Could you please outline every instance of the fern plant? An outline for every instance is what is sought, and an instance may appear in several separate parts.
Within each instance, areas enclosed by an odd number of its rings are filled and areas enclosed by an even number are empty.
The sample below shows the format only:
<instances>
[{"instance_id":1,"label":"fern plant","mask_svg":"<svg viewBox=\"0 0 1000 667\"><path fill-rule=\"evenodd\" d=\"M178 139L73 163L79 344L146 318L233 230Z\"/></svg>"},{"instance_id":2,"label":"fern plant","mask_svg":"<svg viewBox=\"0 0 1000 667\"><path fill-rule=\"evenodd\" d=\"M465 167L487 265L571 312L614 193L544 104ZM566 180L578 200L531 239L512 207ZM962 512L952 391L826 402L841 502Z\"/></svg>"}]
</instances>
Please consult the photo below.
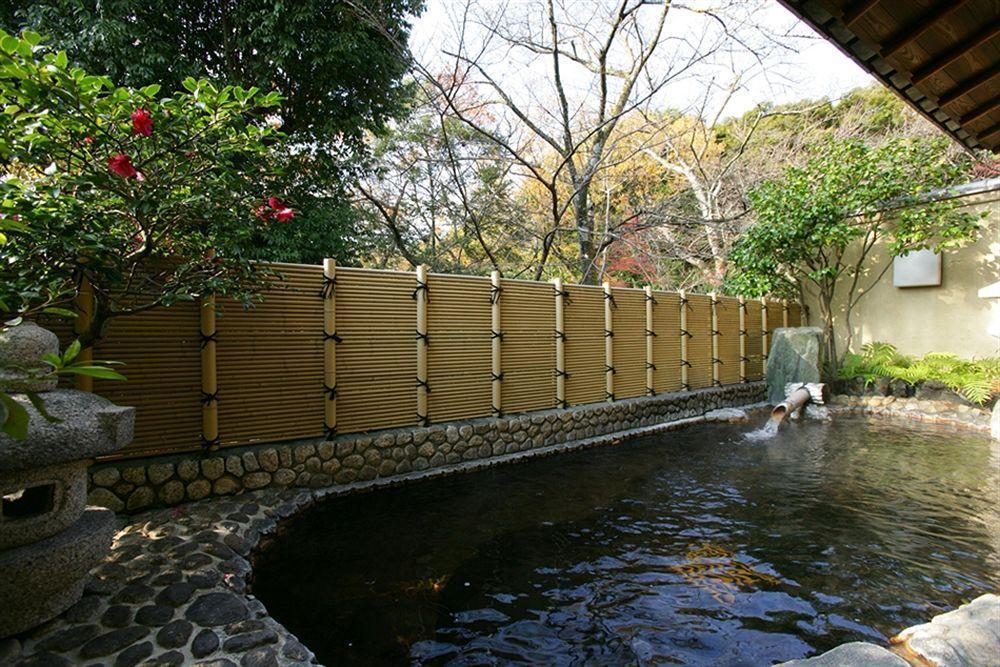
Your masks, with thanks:
<instances>
[{"instance_id":1,"label":"fern plant","mask_svg":"<svg viewBox=\"0 0 1000 667\"><path fill-rule=\"evenodd\" d=\"M932 380L941 382L973 403L980 405L987 403L995 393L1000 393L1000 357L987 358L976 360L966 360L949 353L930 353L918 359L902 354L890 343L874 342L864 345L861 354L848 353L845 357L840 372L840 378L849 380L862 379L866 388L880 377L901 380L911 385L915 385Z\"/></svg>"}]
</instances>

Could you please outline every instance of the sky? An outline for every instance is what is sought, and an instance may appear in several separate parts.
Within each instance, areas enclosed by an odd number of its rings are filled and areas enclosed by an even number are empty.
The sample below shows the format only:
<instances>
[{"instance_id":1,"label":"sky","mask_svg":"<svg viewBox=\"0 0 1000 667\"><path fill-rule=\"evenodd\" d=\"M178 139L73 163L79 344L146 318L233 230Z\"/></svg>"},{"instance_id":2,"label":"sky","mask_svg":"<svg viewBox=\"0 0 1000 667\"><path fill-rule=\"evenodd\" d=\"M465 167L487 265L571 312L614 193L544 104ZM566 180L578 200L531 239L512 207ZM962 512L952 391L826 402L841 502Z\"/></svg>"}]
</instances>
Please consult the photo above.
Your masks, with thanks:
<instances>
[{"instance_id":1,"label":"sky","mask_svg":"<svg viewBox=\"0 0 1000 667\"><path fill-rule=\"evenodd\" d=\"M779 62L769 66L768 76L755 76L736 97L728 102L725 115L737 115L763 102L783 103L806 98L828 97L835 100L851 89L870 84L875 80L835 47L798 20L775 0L769 0L761 10L753 14L753 21L779 34L791 34L782 41L783 47ZM426 10L414 24L410 45L417 59L426 64L443 58L441 50L453 45L455 18L467 0L427 0ZM535 96L535 91L544 87L547 66L543 64L534 67L525 63L511 63L505 68L505 58L511 58L507 53L492 53L494 64L506 77L504 86L524 96ZM672 84L665 92L670 107L681 109L689 108L704 91L704 81L707 75L700 74ZM705 19L686 17L672 9L669 21L677 35L690 29L683 22L693 23ZM527 7L530 0L505 0L511 8ZM612 4L615 0L585 0ZM701 6L711 6L711 0L704 0Z\"/></svg>"}]
</instances>

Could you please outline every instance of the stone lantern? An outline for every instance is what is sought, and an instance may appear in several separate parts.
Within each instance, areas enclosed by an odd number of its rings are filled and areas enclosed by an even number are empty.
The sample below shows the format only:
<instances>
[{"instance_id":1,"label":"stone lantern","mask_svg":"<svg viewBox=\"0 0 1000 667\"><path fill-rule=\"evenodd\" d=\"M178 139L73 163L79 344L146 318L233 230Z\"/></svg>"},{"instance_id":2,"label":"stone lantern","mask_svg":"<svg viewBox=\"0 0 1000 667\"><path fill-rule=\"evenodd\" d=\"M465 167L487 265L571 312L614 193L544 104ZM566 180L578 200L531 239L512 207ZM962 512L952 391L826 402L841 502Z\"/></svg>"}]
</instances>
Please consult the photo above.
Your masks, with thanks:
<instances>
[{"instance_id":1,"label":"stone lantern","mask_svg":"<svg viewBox=\"0 0 1000 667\"><path fill-rule=\"evenodd\" d=\"M59 351L56 335L27 321L0 334L0 388L9 394L31 414L27 440L16 440L0 432L0 611L0 638L25 631L61 613L81 597L89 570L106 556L115 531L116 519L110 510L86 506L87 468L92 457L114 452L132 441L135 408L117 406L92 393L56 388L54 379L31 383L10 367L35 368L42 366L41 356ZM48 413L59 421L48 421L33 408L23 391L38 392Z\"/></svg>"}]
</instances>

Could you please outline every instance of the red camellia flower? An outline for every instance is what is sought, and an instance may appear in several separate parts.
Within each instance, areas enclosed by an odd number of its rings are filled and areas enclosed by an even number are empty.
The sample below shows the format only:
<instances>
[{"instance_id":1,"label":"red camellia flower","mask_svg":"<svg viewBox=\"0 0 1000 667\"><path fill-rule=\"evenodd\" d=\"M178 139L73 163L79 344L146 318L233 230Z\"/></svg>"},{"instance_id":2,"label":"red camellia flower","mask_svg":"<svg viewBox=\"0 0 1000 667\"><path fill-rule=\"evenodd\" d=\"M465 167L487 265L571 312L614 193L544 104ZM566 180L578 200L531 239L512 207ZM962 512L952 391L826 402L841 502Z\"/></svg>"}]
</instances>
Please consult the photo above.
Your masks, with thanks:
<instances>
[{"instance_id":1,"label":"red camellia flower","mask_svg":"<svg viewBox=\"0 0 1000 667\"><path fill-rule=\"evenodd\" d=\"M93 137L88 135L88 136L84 136L83 143L88 145L92 143L93 141Z\"/></svg>"},{"instance_id":2,"label":"red camellia flower","mask_svg":"<svg viewBox=\"0 0 1000 667\"><path fill-rule=\"evenodd\" d=\"M286 222L294 218L295 214L294 210L290 208L280 199L272 196L268 198L267 203L259 206L256 211L256 215L262 220L269 221L273 219L282 222Z\"/></svg>"},{"instance_id":3,"label":"red camellia flower","mask_svg":"<svg viewBox=\"0 0 1000 667\"><path fill-rule=\"evenodd\" d=\"M137 178L138 172L133 165L129 156L124 154L116 154L108 159L108 169L113 173L123 178Z\"/></svg>"},{"instance_id":4,"label":"red camellia flower","mask_svg":"<svg viewBox=\"0 0 1000 667\"><path fill-rule=\"evenodd\" d=\"M131 115L134 133L139 135L148 137L152 135L153 129L153 124L151 115L146 109L140 108L134 111Z\"/></svg>"}]
</instances>

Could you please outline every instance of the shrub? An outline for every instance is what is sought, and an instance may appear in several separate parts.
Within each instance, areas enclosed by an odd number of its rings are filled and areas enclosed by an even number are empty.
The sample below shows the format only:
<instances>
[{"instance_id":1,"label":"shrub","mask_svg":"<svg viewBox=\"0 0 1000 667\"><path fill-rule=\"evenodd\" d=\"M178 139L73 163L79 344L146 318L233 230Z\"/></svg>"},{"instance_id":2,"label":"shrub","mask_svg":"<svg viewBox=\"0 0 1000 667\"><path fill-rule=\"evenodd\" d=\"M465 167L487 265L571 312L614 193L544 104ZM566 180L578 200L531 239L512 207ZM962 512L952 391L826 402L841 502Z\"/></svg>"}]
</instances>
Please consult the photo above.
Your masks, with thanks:
<instances>
[{"instance_id":1,"label":"shrub","mask_svg":"<svg viewBox=\"0 0 1000 667\"><path fill-rule=\"evenodd\" d=\"M862 379L867 387L880 377L904 381L911 385L933 380L944 384L971 402L982 405L988 402L995 393L1000 393L1000 356L975 360L965 360L949 353L930 353L920 358L903 355L891 344L880 342L865 344L861 354L846 353L840 372L840 377L847 380Z\"/></svg>"},{"instance_id":2,"label":"shrub","mask_svg":"<svg viewBox=\"0 0 1000 667\"><path fill-rule=\"evenodd\" d=\"M115 87L107 77L93 76L69 65L65 54L47 50L39 36L26 31L19 38L0 32L0 158L5 166L0 189L0 277L0 311L24 315L67 304L85 279L91 283L96 303L92 327L81 335L84 347L101 336L109 320L210 293L247 300L260 287L262 278L243 249L249 236L264 226L287 224L295 213L278 198L281 178L280 133L265 118L280 102L277 94L186 79L183 90L161 98L158 84L136 89Z\"/></svg>"}]
</instances>

